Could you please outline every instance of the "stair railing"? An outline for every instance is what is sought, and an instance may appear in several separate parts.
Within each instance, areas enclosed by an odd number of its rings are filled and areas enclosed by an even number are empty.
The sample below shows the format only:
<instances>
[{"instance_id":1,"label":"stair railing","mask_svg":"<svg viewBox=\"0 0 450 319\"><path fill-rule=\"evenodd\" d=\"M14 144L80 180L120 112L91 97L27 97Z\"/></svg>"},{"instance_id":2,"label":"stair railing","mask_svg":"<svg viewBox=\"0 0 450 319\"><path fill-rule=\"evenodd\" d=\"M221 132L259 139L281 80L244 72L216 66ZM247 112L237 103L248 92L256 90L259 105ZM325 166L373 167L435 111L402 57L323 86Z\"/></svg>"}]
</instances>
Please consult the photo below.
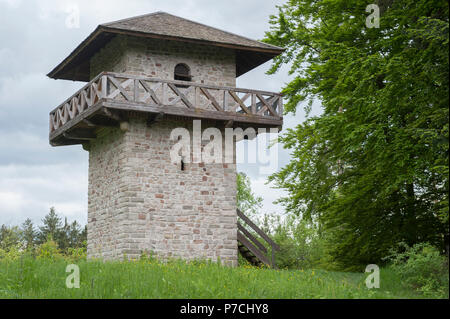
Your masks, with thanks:
<instances>
[{"instance_id":1,"label":"stair railing","mask_svg":"<svg viewBox=\"0 0 450 319\"><path fill-rule=\"evenodd\" d=\"M271 262L267 255L268 252L265 246L253 235L238 221L238 230L237 234L238 236L238 240L248 249L260 260L266 264L270 265L272 268L276 268L275 257L275 251L279 251L280 247L263 231L238 209L237 210L237 214L240 219L248 226L254 231L271 246Z\"/></svg>"}]
</instances>

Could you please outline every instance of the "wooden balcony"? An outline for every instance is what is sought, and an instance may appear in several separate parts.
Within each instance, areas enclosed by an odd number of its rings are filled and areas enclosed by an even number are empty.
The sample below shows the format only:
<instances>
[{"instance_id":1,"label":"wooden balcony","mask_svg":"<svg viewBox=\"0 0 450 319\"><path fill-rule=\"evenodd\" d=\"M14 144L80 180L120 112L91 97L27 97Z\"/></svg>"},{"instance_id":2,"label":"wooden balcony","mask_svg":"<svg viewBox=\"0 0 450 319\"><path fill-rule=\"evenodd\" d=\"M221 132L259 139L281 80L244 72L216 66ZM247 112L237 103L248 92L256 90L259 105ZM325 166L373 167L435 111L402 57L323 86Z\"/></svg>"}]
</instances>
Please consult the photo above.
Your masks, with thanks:
<instances>
[{"instance_id":1,"label":"wooden balcony","mask_svg":"<svg viewBox=\"0 0 450 319\"><path fill-rule=\"evenodd\" d=\"M50 132L49 137L51 145L61 145L82 144L91 139L95 138L95 131L97 127L108 126L119 126L121 122L127 121L127 115L131 112L142 112L147 118L149 123L163 116L169 117L173 116L186 118L214 120L227 127L245 127L252 126L256 128L263 127L281 127L283 122L282 117L283 111L282 98L281 94L254 90L206 85L191 82L163 80L154 78L107 72L103 72L96 77L55 109L50 112Z\"/></svg>"}]
</instances>

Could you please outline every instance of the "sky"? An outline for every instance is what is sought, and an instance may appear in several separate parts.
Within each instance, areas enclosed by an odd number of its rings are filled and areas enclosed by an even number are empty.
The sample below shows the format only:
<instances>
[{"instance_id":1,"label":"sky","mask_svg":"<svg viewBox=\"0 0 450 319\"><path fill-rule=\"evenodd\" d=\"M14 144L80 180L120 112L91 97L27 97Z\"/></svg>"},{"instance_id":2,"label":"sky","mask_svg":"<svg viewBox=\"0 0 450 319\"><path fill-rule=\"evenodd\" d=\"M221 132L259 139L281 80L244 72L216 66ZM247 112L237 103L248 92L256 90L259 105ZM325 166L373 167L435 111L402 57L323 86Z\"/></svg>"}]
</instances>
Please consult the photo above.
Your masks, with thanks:
<instances>
[{"instance_id":1,"label":"sky","mask_svg":"<svg viewBox=\"0 0 450 319\"><path fill-rule=\"evenodd\" d=\"M53 206L59 215L85 224L87 220L88 154L80 145L59 147L50 147L48 140L48 113L83 86L82 82L49 79L46 74L58 64L83 40L93 31L98 24L158 11L163 11L254 39L263 39L265 31L269 30L269 16L277 12L276 5L281 5L285 1L235 0L220 1L202 0L175 0L155 1L133 0L121 1L85 0L0 0L0 224L18 225L29 217L37 225ZM288 75L288 66L284 67L275 75L265 75L270 66L270 61L236 79L238 87L277 92L293 77ZM252 188L256 195L263 197L263 213L283 213L283 207L272 203L282 195L284 191L266 186L267 174L260 174L258 164L238 164L238 170L248 174L252 183ZM296 125L305 119L303 108L299 107L297 114L285 116L283 130ZM287 164L290 158L289 152L278 146L278 169ZM74 18L79 13L79 19Z\"/></svg>"}]
</instances>

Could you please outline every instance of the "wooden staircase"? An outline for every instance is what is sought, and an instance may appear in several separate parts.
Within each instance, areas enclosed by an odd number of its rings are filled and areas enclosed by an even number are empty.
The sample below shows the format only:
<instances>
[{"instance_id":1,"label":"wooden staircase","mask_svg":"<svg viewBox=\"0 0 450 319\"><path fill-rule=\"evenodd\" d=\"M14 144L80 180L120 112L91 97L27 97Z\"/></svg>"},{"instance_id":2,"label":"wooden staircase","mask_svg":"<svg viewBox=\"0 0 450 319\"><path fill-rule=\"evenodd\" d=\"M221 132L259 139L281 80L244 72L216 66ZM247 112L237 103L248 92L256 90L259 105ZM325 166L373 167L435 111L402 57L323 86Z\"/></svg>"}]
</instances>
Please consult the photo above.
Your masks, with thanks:
<instances>
[{"instance_id":1,"label":"wooden staircase","mask_svg":"<svg viewBox=\"0 0 450 319\"><path fill-rule=\"evenodd\" d=\"M238 250L243 257L253 265L258 266L267 265L273 268L276 268L275 259L275 251L280 250L280 247L265 233L258 227L246 216L238 209L237 214L242 221L246 225L255 232L271 246L271 257L268 256L268 251L266 247L249 231L238 221L238 230L237 234L238 246Z\"/></svg>"}]
</instances>

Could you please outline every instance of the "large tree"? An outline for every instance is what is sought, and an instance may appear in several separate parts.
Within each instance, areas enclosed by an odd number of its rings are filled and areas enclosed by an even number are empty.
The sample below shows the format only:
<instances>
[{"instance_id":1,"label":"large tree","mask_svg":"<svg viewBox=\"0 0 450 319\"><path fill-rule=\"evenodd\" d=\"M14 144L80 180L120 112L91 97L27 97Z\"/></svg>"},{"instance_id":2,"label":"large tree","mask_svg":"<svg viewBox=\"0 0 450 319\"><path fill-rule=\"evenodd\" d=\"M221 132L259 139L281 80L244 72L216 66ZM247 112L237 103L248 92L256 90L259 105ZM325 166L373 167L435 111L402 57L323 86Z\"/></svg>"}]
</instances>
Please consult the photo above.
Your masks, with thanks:
<instances>
[{"instance_id":1,"label":"large tree","mask_svg":"<svg viewBox=\"0 0 450 319\"><path fill-rule=\"evenodd\" d=\"M293 154L289 164L271 177L278 187L286 189L290 195L281 200L288 210L306 219L313 219L319 223L322 231L333 237L330 249L335 261L345 269L380 261L390 247L401 241L411 244L427 241L443 247L448 240L448 234L449 56L449 1L431 0L383 0L377 1L333 0L292 0L278 8L278 14L271 17L271 30L267 32L264 41L287 49L281 56L277 57L269 73L274 73L284 64L290 64L291 72L296 77L282 89L287 100L285 113L295 113L300 103L305 101L307 111L314 100L321 102L322 113L287 131L280 140ZM374 2L380 10L379 27L373 27L372 8L366 13L366 6Z\"/></svg>"}]
</instances>

